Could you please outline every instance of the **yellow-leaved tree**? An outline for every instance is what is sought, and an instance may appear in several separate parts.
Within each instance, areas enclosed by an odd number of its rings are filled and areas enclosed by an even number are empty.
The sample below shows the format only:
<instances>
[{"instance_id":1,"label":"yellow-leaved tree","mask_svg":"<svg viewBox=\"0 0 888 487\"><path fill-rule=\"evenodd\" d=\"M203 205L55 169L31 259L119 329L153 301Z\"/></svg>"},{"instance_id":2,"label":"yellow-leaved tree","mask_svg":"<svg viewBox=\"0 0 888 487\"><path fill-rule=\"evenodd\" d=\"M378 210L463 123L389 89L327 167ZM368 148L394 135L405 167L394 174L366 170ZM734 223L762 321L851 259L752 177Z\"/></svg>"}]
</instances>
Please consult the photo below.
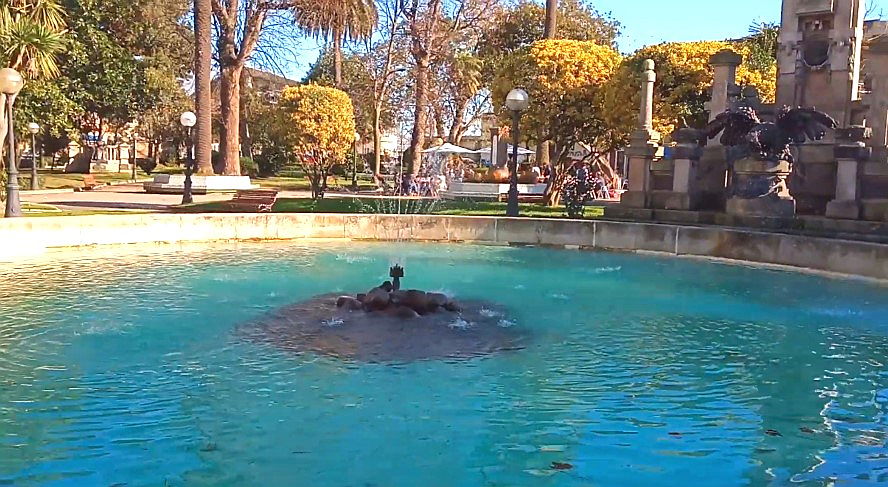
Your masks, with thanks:
<instances>
[{"instance_id":1,"label":"yellow-leaved tree","mask_svg":"<svg viewBox=\"0 0 888 487\"><path fill-rule=\"evenodd\" d=\"M530 98L530 106L522 115L520 125L522 138L536 142L551 141L555 148L552 160L555 176L547 191L547 202L551 204L557 201L570 152L576 143L584 143L603 152L614 146L614 132L604 121L599 92L620 65L621 55L611 47L588 41L564 40L540 40L528 47L516 51L505 60L492 85L493 101L498 107L505 123L510 116L502 106L508 92L515 87L525 88Z\"/></svg>"},{"instance_id":2,"label":"yellow-leaved tree","mask_svg":"<svg viewBox=\"0 0 888 487\"><path fill-rule=\"evenodd\" d=\"M334 165L344 163L354 141L355 125L353 104L348 95L339 89L311 84L289 87L282 92L274 117L278 120L279 137L302 167L310 181L312 198L317 199L322 198L327 188L327 179Z\"/></svg>"},{"instance_id":3,"label":"yellow-leaved tree","mask_svg":"<svg viewBox=\"0 0 888 487\"><path fill-rule=\"evenodd\" d=\"M738 85L756 87L764 102L773 102L776 88L776 64L753 70L745 60L749 58L749 48L747 44L715 41L665 43L643 48L623 60L622 64L603 90L601 103L607 124L616 130L623 144L627 143L630 134L636 128L640 101L640 91L642 64L645 59L652 59L656 65L657 80L654 92L654 129L667 136L680 127L702 127L707 121L707 111L705 105L710 99L710 90L713 79L709 58L722 49L731 49L743 56L744 62L737 70Z\"/></svg>"}]
</instances>

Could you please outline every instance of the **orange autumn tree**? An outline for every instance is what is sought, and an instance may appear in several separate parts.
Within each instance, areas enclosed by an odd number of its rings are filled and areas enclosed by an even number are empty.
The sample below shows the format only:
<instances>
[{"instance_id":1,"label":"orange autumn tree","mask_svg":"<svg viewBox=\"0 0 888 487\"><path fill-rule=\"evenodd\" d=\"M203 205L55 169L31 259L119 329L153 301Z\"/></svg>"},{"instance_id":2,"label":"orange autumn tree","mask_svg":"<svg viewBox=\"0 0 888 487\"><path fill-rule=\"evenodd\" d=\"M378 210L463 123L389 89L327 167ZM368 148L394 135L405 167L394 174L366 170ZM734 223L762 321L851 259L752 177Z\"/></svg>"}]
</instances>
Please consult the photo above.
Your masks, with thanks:
<instances>
[{"instance_id":1,"label":"orange autumn tree","mask_svg":"<svg viewBox=\"0 0 888 487\"><path fill-rule=\"evenodd\" d=\"M600 103L604 111L606 123L614 128L621 143L626 144L631 133L636 127L640 100L640 78L643 60L652 59L656 65L657 80L654 92L654 128L664 136L670 135L675 129L683 127L702 127L708 121L708 113L704 104L710 100L710 92L713 76L709 61L711 56L723 49L731 49L744 57L744 62L737 70L737 81L740 86L756 86L764 102L773 102L776 89L776 64L755 68L745 61L750 58L748 44L715 41L665 43L643 48L623 60L622 64L601 92L602 96Z\"/></svg>"},{"instance_id":2,"label":"orange autumn tree","mask_svg":"<svg viewBox=\"0 0 888 487\"><path fill-rule=\"evenodd\" d=\"M522 138L535 142L550 141L556 148L552 163L555 175L547 191L547 202L552 205L557 201L570 152L578 142L602 151L613 147L615 139L613 130L606 124L602 111L600 91L621 63L621 55L611 47L588 41L564 40L540 40L526 48L516 51L507 58L492 83L492 96L499 109L504 124L509 124L510 114L502 107L507 93L513 88L520 87L529 92L530 106L522 115L520 125Z\"/></svg>"},{"instance_id":3,"label":"orange autumn tree","mask_svg":"<svg viewBox=\"0 0 888 487\"><path fill-rule=\"evenodd\" d=\"M283 91L275 113L276 125L281 133L277 134L299 163L309 180L313 199L323 198L327 185L327 179L334 165L344 163L352 147L355 131L354 111L352 101L346 93L336 88L309 84L287 88Z\"/></svg>"}]
</instances>

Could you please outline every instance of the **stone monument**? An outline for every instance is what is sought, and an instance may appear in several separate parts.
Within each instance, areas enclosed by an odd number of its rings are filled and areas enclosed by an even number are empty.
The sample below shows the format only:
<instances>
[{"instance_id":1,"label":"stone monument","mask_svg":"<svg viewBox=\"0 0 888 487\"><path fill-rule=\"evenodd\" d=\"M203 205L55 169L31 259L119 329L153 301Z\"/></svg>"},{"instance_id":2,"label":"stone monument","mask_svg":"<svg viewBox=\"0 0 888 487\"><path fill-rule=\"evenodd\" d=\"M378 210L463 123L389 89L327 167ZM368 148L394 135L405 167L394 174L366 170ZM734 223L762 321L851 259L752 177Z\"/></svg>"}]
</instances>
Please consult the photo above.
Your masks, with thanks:
<instances>
[{"instance_id":1,"label":"stone monument","mask_svg":"<svg viewBox=\"0 0 888 487\"><path fill-rule=\"evenodd\" d=\"M622 195L621 205L632 208L649 208L649 196L651 189L651 182L650 173L652 164L659 151L660 134L653 129L653 106L654 84L656 80L655 66L653 60L645 60L642 76L640 111L638 121L638 128L632 133L629 146L626 151L628 159L628 191Z\"/></svg>"},{"instance_id":2,"label":"stone monument","mask_svg":"<svg viewBox=\"0 0 888 487\"><path fill-rule=\"evenodd\" d=\"M777 57L778 67L776 106L811 107L828 114L843 128L855 123L854 102L860 99L860 88L865 0L784 0ZM788 181L790 192L795 200L798 214L824 215L827 203L834 197L836 170L835 140L830 133L822 141L799 144L794 148L796 169Z\"/></svg>"},{"instance_id":3,"label":"stone monument","mask_svg":"<svg viewBox=\"0 0 888 487\"><path fill-rule=\"evenodd\" d=\"M777 57L778 71L776 106L812 107L829 114L841 127L852 124L852 108L850 102L859 98L859 89L864 16L866 8L865 0L784 0Z\"/></svg>"}]
</instances>

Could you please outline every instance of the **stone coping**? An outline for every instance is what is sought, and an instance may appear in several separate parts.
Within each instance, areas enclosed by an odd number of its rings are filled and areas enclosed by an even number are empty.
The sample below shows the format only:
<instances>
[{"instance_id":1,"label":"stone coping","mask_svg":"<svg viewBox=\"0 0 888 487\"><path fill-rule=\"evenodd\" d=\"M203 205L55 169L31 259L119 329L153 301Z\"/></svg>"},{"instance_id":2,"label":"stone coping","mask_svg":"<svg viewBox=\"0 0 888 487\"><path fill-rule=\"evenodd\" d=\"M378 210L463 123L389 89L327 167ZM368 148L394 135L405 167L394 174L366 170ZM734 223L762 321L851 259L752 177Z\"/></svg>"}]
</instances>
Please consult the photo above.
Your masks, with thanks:
<instances>
[{"instance_id":1,"label":"stone coping","mask_svg":"<svg viewBox=\"0 0 888 487\"><path fill-rule=\"evenodd\" d=\"M888 281L888 245L884 244L720 227L698 227L668 224L587 220L419 215L344 214L218 214L157 214L103 215L0 219L0 244L6 257L39 253L49 248L113 244L190 242L236 240L345 239L360 240L402 240L557 246L572 248L651 252L679 256L704 257L762 265L773 265Z\"/></svg>"}]
</instances>

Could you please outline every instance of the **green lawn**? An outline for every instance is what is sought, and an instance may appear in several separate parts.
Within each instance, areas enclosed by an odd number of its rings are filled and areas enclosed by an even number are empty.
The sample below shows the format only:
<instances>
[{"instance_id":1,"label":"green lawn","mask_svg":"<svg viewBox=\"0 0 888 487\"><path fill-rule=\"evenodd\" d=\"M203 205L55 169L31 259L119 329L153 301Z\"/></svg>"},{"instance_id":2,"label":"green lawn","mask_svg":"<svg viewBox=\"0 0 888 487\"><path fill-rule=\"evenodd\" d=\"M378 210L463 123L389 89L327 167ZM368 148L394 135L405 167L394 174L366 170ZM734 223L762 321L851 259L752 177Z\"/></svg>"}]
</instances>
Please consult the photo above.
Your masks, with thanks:
<instances>
[{"instance_id":1,"label":"green lawn","mask_svg":"<svg viewBox=\"0 0 888 487\"><path fill-rule=\"evenodd\" d=\"M280 191L310 191L310 183L306 177L287 177L275 176L277 177L259 178L253 178L253 182L264 188L273 189ZM328 181L331 190L337 187L350 187L351 183L351 176L339 176L335 178L331 176ZM363 190L376 189L375 183L367 176L361 175L358 180L359 189Z\"/></svg>"},{"instance_id":2,"label":"green lawn","mask_svg":"<svg viewBox=\"0 0 888 487\"><path fill-rule=\"evenodd\" d=\"M277 213L328 213L429 214L475 216L506 216L506 203L494 202L439 200L403 200L368 198L327 198L317 201L306 198L280 198L272 210ZM549 207L538 204L523 203L520 207L521 216L553 218L564 218L565 214L563 206ZM180 209L189 212L227 212L232 211L225 202L208 203L191 205ZM603 216L603 207L589 207L586 211L586 218L597 218Z\"/></svg>"}]
</instances>

